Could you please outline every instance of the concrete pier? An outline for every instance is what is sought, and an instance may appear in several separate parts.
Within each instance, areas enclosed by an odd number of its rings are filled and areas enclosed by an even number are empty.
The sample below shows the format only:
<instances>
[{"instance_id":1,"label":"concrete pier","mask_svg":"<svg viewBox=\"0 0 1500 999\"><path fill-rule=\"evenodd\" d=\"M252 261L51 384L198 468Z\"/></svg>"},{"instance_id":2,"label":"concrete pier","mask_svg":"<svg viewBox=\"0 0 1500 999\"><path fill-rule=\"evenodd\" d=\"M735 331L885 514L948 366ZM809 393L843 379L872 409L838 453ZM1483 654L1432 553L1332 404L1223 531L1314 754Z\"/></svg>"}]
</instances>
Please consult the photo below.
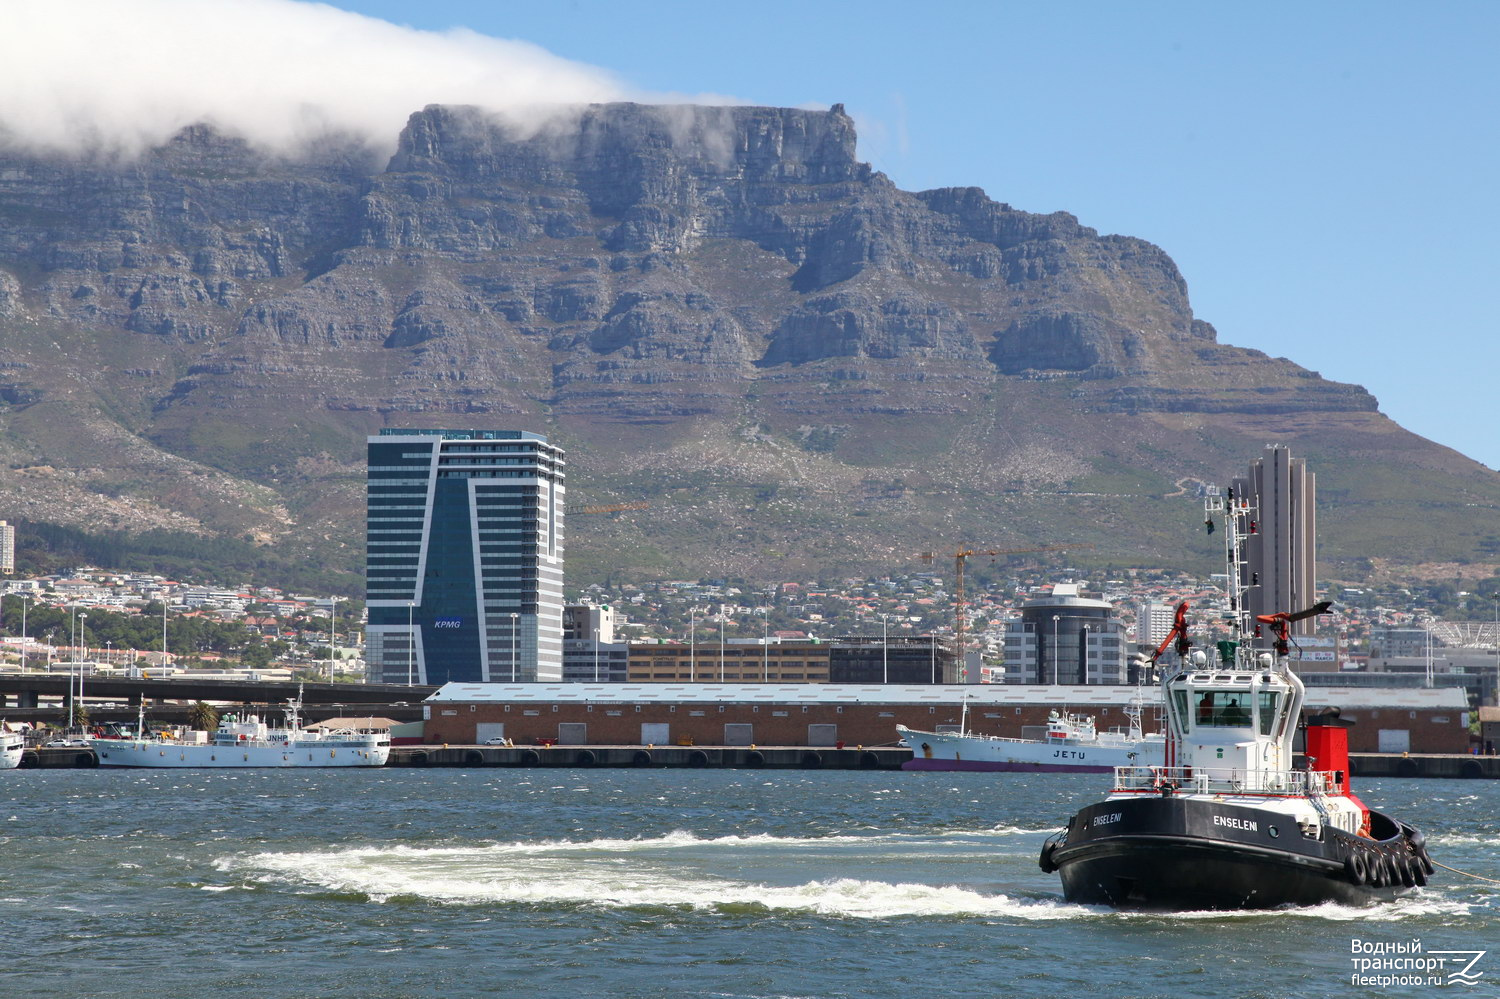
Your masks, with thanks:
<instances>
[{"instance_id":1,"label":"concrete pier","mask_svg":"<svg viewBox=\"0 0 1500 999\"><path fill-rule=\"evenodd\" d=\"M911 756L910 750L902 747L836 747L594 746L524 746L405 745L393 747L388 767L496 768L618 768L864 770L898 770ZM1355 778L1396 777L1466 779L1500 779L1500 757L1464 755L1411 754L1350 754L1351 775ZM99 761L88 747L26 748L20 765L24 769L80 769L97 767Z\"/></svg>"},{"instance_id":2,"label":"concrete pier","mask_svg":"<svg viewBox=\"0 0 1500 999\"><path fill-rule=\"evenodd\" d=\"M585 746L394 746L388 766L423 767L672 768L695 769L745 768L826 770L898 770L912 755L905 747L843 747Z\"/></svg>"},{"instance_id":3,"label":"concrete pier","mask_svg":"<svg viewBox=\"0 0 1500 999\"><path fill-rule=\"evenodd\" d=\"M1351 776L1356 778L1369 777L1416 777L1478 779L1500 779L1500 757L1492 756L1422 754L1356 754L1350 753Z\"/></svg>"}]
</instances>

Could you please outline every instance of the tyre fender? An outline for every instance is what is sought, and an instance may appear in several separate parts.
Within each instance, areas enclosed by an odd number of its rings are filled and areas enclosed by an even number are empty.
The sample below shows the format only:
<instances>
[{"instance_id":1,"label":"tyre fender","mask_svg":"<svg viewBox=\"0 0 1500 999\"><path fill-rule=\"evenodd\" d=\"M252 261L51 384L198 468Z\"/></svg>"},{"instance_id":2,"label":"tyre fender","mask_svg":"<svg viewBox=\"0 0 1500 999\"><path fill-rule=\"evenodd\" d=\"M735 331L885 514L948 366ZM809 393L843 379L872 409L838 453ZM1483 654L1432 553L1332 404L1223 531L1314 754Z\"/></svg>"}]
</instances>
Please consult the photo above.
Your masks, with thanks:
<instances>
[{"instance_id":1,"label":"tyre fender","mask_svg":"<svg viewBox=\"0 0 1500 999\"><path fill-rule=\"evenodd\" d=\"M1366 883L1369 873L1368 863L1362 852L1351 852L1344 860L1346 874L1354 885L1362 885Z\"/></svg>"}]
</instances>

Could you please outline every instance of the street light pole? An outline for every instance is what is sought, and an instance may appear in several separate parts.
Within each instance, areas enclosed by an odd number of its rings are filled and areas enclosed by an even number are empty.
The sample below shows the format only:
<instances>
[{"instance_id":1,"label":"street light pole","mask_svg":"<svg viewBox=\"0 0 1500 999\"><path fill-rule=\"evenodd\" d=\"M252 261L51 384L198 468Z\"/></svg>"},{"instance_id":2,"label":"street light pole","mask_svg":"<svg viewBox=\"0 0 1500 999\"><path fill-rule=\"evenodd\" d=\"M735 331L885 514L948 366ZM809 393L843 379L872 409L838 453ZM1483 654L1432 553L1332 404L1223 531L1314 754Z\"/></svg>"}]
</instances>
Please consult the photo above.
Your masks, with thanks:
<instances>
[{"instance_id":1,"label":"street light pole","mask_svg":"<svg viewBox=\"0 0 1500 999\"><path fill-rule=\"evenodd\" d=\"M1054 629L1054 640L1052 649L1053 673L1053 685L1058 684L1058 630L1060 619L1060 615L1053 615Z\"/></svg>"},{"instance_id":2,"label":"street light pole","mask_svg":"<svg viewBox=\"0 0 1500 999\"><path fill-rule=\"evenodd\" d=\"M763 682L768 682L768 620L763 620Z\"/></svg>"},{"instance_id":3,"label":"street light pole","mask_svg":"<svg viewBox=\"0 0 1500 999\"><path fill-rule=\"evenodd\" d=\"M336 606L339 599L335 596L330 598L330 638L328 672L328 682L333 683L334 665L334 646L336 638Z\"/></svg>"},{"instance_id":4,"label":"street light pole","mask_svg":"<svg viewBox=\"0 0 1500 999\"><path fill-rule=\"evenodd\" d=\"M511 620L512 653L511 660L511 682L515 683L517 678L518 640L518 624L519 614L515 612L511 612L509 616Z\"/></svg>"},{"instance_id":5,"label":"street light pole","mask_svg":"<svg viewBox=\"0 0 1500 999\"><path fill-rule=\"evenodd\" d=\"M887 623L888 615L882 612L882 649L883 671L883 684L888 684L889 680L888 665L888 632Z\"/></svg>"},{"instance_id":6,"label":"street light pole","mask_svg":"<svg viewBox=\"0 0 1500 999\"><path fill-rule=\"evenodd\" d=\"M79 676L78 681L78 698L81 704L84 693L84 667L83 662L86 658L86 612L79 612L79 638L82 643L78 669Z\"/></svg>"}]
</instances>

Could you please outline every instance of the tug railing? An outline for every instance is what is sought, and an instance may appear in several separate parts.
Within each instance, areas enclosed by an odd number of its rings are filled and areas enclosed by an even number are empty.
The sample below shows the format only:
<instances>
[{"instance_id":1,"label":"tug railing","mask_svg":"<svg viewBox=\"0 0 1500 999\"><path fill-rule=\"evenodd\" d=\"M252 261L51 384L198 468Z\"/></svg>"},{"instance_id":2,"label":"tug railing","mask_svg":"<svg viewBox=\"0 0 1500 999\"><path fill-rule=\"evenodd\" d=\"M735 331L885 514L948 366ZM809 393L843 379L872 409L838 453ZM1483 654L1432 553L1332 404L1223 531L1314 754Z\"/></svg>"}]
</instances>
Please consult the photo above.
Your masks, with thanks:
<instances>
[{"instance_id":1,"label":"tug railing","mask_svg":"<svg viewBox=\"0 0 1500 999\"><path fill-rule=\"evenodd\" d=\"M1115 792L1126 792L1166 794L1179 793L1217 794L1268 794L1302 797L1335 793L1342 784L1338 774L1331 771L1247 770L1219 768L1147 766L1115 767Z\"/></svg>"}]
</instances>

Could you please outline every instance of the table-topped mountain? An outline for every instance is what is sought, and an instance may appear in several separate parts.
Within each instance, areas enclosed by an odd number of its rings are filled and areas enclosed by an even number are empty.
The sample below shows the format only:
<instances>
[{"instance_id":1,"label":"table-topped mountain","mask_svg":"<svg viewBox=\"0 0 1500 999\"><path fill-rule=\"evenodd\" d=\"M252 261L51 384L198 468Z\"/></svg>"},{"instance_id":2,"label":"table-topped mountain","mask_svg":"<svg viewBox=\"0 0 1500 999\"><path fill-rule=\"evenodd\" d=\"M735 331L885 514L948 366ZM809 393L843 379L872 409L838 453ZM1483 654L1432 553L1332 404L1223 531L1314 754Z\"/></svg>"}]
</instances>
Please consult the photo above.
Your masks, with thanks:
<instances>
[{"instance_id":1,"label":"table-topped mountain","mask_svg":"<svg viewBox=\"0 0 1500 999\"><path fill-rule=\"evenodd\" d=\"M430 107L412 115L388 161L353 140L329 140L295 157L274 155L199 125L134 161L47 157L0 149L0 456L0 506L18 518L100 528L231 534L353 568L360 560L363 436L383 426L525 427L553 435L569 450L572 493L592 502L650 501L647 514L572 521L569 558L575 581L602 567L653 573L775 575L819 565L897 571L920 549L1090 540L1102 561L1148 565L1195 509L1180 493L1237 471L1268 442L1288 443L1314 462L1326 500L1324 554L1419 563L1480 553L1500 497L1495 473L1395 426L1361 387L1328 381L1288 360L1218 343L1212 326L1193 317L1183 277L1163 250L1136 238L1099 234L1065 213L1028 214L969 187L906 193L856 158L854 123L843 110L614 104L565 109L529 127L472 108Z\"/></svg>"}]
</instances>

